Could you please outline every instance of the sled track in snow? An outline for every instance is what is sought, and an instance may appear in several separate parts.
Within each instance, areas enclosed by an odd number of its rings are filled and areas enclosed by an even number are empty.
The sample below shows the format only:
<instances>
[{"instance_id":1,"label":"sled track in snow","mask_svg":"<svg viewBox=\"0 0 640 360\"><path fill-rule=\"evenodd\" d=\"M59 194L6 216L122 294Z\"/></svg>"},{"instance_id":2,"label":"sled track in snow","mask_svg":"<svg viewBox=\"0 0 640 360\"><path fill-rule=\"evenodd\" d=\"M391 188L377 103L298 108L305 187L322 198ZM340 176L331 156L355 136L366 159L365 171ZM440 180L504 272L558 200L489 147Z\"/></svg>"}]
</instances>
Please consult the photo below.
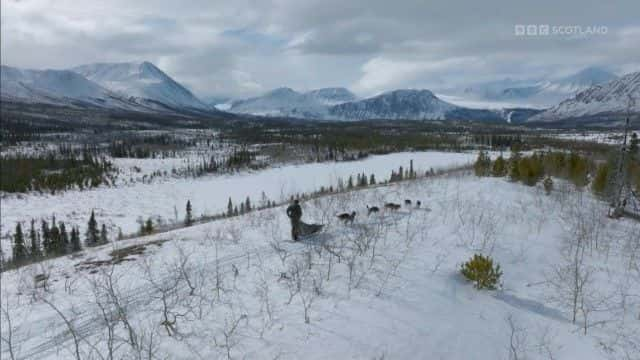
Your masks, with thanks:
<instances>
[{"instance_id":1,"label":"sled track in snow","mask_svg":"<svg viewBox=\"0 0 640 360\"><path fill-rule=\"evenodd\" d=\"M57 351L64 344L73 340L73 336L57 314L53 314L38 321L46 325L47 331L55 333L45 341L38 344L19 354L15 359L26 359L39 358ZM76 334L80 342L102 330L103 315L94 312L94 303L88 303L84 305L68 307L59 310L66 314L71 309L80 314L73 321ZM155 300L153 296L156 292L154 286L149 283L132 289L127 289L127 293L122 294L121 303L126 305L126 313L134 313L139 309L151 304ZM230 254L218 258L217 265L223 267L222 274L229 275L233 271L230 265L239 260L248 256L258 255L262 256L267 255L271 258L277 256L269 243L261 246L246 250L241 253ZM317 246L321 243L306 241L294 242L282 241L282 245L291 254L300 254L311 246ZM19 349L24 345L29 338L29 332L19 331L13 334L13 347ZM409 216L412 211L430 211L422 207L422 209L413 209L409 212L401 211L381 215L385 224L389 224L387 217L397 220L401 217ZM433 203L466 193L466 191L460 191L436 198L430 198L428 202ZM216 266L216 260L203 262L201 266L205 267ZM355 225L377 224L376 220L367 220L369 221L356 223ZM160 279L163 283L168 281L172 276L166 275ZM116 315L115 311L109 315ZM7 350L1 353L6 354Z\"/></svg>"}]
</instances>

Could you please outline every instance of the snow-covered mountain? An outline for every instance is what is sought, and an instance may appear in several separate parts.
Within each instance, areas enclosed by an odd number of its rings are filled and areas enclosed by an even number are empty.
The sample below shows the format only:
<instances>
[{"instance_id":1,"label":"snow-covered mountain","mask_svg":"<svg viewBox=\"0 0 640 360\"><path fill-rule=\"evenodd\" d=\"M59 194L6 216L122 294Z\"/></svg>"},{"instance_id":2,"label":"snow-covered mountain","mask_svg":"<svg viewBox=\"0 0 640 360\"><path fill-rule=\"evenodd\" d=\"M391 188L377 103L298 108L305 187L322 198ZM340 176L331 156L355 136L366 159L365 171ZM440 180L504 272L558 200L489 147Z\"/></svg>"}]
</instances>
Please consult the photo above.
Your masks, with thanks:
<instances>
[{"instance_id":1,"label":"snow-covered mountain","mask_svg":"<svg viewBox=\"0 0 640 360\"><path fill-rule=\"evenodd\" d=\"M507 121L513 111L507 112L499 110L473 109L452 104L442 100L428 90L414 90L404 89L391 91L371 98L357 100L355 95L346 89L342 88L331 88L314 90L304 93L297 92L289 88L284 87L273 90L262 96L233 102L224 109L234 113L238 113L265 116L277 116L327 120L346 120L344 121L378 119L395 120L480 120ZM515 117L519 123L531 113L517 109L519 114Z\"/></svg>"},{"instance_id":2,"label":"snow-covered mountain","mask_svg":"<svg viewBox=\"0 0 640 360\"><path fill-rule=\"evenodd\" d=\"M347 89L342 87L335 87L333 88L324 88L310 91L304 94L305 96L318 102L330 106L353 101L357 100L357 97L351 92Z\"/></svg>"},{"instance_id":3,"label":"snow-covered mountain","mask_svg":"<svg viewBox=\"0 0 640 360\"><path fill-rule=\"evenodd\" d=\"M603 117L617 117L624 116L629 111L636 114L640 114L640 72L634 72L626 75L620 78L601 85L594 85L557 105L527 120L531 122L536 121L552 121L583 117L598 116ZM630 98L632 106L630 109Z\"/></svg>"},{"instance_id":4,"label":"snow-covered mountain","mask_svg":"<svg viewBox=\"0 0 640 360\"><path fill-rule=\"evenodd\" d=\"M138 63L98 63L79 66L71 69L71 70L100 85L114 92L135 99L130 99L148 105L156 102L176 108L197 109L205 110L210 108L196 97L187 89L166 74L151 63L146 61Z\"/></svg>"},{"instance_id":5,"label":"snow-covered mountain","mask_svg":"<svg viewBox=\"0 0 640 360\"><path fill-rule=\"evenodd\" d=\"M324 88L301 93L287 87L282 87L273 90L261 96L232 102L229 106L225 107L228 111L236 113L249 114L267 116L282 116L306 118L314 119L327 117L327 111L330 106L356 100L356 96L348 90L344 88Z\"/></svg>"},{"instance_id":6,"label":"snow-covered mountain","mask_svg":"<svg viewBox=\"0 0 640 360\"><path fill-rule=\"evenodd\" d=\"M132 110L145 110L142 107L117 94L112 92L76 73L68 70L37 70L23 69L2 65L0 69L1 74L0 91L2 99L30 103L40 103L70 106L92 106Z\"/></svg>"},{"instance_id":7,"label":"snow-covered mountain","mask_svg":"<svg viewBox=\"0 0 640 360\"><path fill-rule=\"evenodd\" d=\"M370 98L358 101L345 103L333 106L329 110L330 117L347 120L382 119L434 120L435 119L445 119L448 113L459 108L459 107L439 99L430 90L395 90Z\"/></svg>"},{"instance_id":8,"label":"snow-covered mountain","mask_svg":"<svg viewBox=\"0 0 640 360\"><path fill-rule=\"evenodd\" d=\"M326 105L318 99L311 97L287 87L282 87L270 91L262 96L232 102L229 111L235 113L249 114L265 116L289 116L307 118L317 118L326 114Z\"/></svg>"},{"instance_id":9,"label":"snow-covered mountain","mask_svg":"<svg viewBox=\"0 0 640 360\"><path fill-rule=\"evenodd\" d=\"M506 102L530 106L545 107L552 106L565 99L594 85L602 84L617 79L616 75L604 69L597 67L589 67L569 76L552 79L529 79L519 80L507 79L477 84L465 88L461 91L461 95L475 99Z\"/></svg>"}]
</instances>

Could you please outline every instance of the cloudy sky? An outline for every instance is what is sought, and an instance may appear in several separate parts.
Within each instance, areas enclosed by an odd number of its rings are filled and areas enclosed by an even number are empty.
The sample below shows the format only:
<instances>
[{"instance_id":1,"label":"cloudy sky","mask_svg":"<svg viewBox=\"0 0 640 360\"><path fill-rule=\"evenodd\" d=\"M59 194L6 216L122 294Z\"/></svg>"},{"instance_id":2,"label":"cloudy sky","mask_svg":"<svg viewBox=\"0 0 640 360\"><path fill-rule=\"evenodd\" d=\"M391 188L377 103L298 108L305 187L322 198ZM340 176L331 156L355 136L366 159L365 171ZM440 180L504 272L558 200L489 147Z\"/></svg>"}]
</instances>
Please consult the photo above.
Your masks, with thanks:
<instances>
[{"instance_id":1,"label":"cloudy sky","mask_svg":"<svg viewBox=\"0 0 640 360\"><path fill-rule=\"evenodd\" d=\"M433 4L426 0L253 0L201 0L187 1L165 0L1 0L1 64L30 68L65 68L92 62L151 61L200 96L252 96L280 86L303 90L332 86L345 86L363 97L399 87L440 89L507 77L528 78L561 76L595 64L619 73L640 71L640 0L495 1L449 0ZM539 34L547 28L536 25L548 25L549 34Z\"/></svg>"}]
</instances>

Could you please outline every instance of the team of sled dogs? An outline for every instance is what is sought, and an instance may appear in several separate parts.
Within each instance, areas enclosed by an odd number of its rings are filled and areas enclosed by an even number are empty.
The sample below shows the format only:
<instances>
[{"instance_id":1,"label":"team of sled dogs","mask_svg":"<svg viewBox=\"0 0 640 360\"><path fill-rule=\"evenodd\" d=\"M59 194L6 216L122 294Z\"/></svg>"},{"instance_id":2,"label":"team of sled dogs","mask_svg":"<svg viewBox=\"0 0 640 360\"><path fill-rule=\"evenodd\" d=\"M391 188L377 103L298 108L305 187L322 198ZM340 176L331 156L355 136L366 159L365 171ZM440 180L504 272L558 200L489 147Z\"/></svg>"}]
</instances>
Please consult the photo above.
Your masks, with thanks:
<instances>
[{"instance_id":1,"label":"team of sled dogs","mask_svg":"<svg viewBox=\"0 0 640 360\"><path fill-rule=\"evenodd\" d=\"M353 223L356 215L355 210L350 213L342 213L337 215L337 218L345 223ZM401 204L390 202L384 204L384 209L387 210L396 211L401 208ZM421 201L419 200L415 201L415 206L413 206L413 202L409 199L405 199L404 203L406 207L413 207L417 209L421 208ZM377 206L367 206L367 216L370 216L372 214L376 214L380 212L380 208Z\"/></svg>"}]
</instances>

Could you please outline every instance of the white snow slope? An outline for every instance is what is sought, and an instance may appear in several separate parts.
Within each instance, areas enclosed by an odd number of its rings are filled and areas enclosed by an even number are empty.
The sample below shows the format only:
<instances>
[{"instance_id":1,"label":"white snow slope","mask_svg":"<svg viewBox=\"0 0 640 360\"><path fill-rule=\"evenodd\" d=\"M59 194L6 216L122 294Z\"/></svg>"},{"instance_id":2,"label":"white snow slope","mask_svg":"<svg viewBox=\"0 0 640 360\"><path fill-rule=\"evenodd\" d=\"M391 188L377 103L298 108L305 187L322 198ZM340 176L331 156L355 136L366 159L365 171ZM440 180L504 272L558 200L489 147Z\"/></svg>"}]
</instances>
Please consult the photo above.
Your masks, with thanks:
<instances>
[{"instance_id":1,"label":"white snow slope","mask_svg":"<svg viewBox=\"0 0 640 360\"><path fill-rule=\"evenodd\" d=\"M74 359L76 351L69 327L76 333L78 354L82 359L108 357L108 339L113 338L114 358L134 358L137 351L161 358L180 359L246 358L251 359L500 359L638 359L640 346L638 256L640 225L624 220L611 220L603 216L606 205L582 193L561 188L548 197L540 189L498 179L460 176L435 178L331 196L303 203L304 221L326 223L325 232L302 243L288 243L289 224L282 207L86 250L78 256L60 258L2 273L2 335L11 334L11 348L16 359ZM581 315L573 325L565 291L552 287L555 272L562 272L572 253L568 244L578 234L586 235L590 245L581 266L589 275L584 303L589 312L587 333L583 335ZM489 253L502 267L501 290L479 292L459 275L460 264L477 252ZM117 265L93 268L85 262L110 259L110 250L156 241L140 254L133 254ZM405 199L422 200L423 209L407 208L366 217L366 206ZM354 225L345 225L335 220L336 212L358 210ZM39 273L48 276L47 289L34 288L33 276ZM3 343L2 358L10 357L7 342ZM68 320L66 326L54 307Z\"/></svg>"},{"instance_id":2,"label":"white snow slope","mask_svg":"<svg viewBox=\"0 0 640 360\"><path fill-rule=\"evenodd\" d=\"M579 93L573 97L544 112L530 118L528 121L551 121L584 116L592 116L602 114L612 114L625 115L629 109L633 113L640 113L640 72L634 72L626 75L618 79L602 85L597 85L589 88ZM633 107L629 107L629 99L633 99Z\"/></svg>"},{"instance_id":3,"label":"white snow slope","mask_svg":"<svg viewBox=\"0 0 640 360\"><path fill-rule=\"evenodd\" d=\"M167 105L183 108L209 109L209 107L198 99L187 89L175 81L151 63L146 61L139 63L99 63L84 65L70 69L110 90L125 96L157 101Z\"/></svg>"},{"instance_id":4,"label":"white snow slope","mask_svg":"<svg viewBox=\"0 0 640 360\"><path fill-rule=\"evenodd\" d=\"M0 94L3 99L10 99L35 103L44 103L62 105L69 105L77 102L103 107L112 107L124 109L141 109L138 105L110 91L74 72L66 70L34 70L22 69L1 65L0 70Z\"/></svg>"},{"instance_id":5,"label":"white snow slope","mask_svg":"<svg viewBox=\"0 0 640 360\"><path fill-rule=\"evenodd\" d=\"M509 107L528 107L545 108L555 105L579 92L596 85L604 84L617 79L616 75L602 68L596 67L588 67L568 76L557 78L520 80L507 79L470 85L462 89L454 90L454 94L469 100L500 102L506 102L516 104Z\"/></svg>"},{"instance_id":6,"label":"white snow slope","mask_svg":"<svg viewBox=\"0 0 640 360\"><path fill-rule=\"evenodd\" d=\"M330 106L356 100L355 95L345 88L324 88L302 93L298 92L286 87L282 87L273 90L261 96L243 100L232 101L228 107L218 109L225 109L231 112L267 116L286 116L310 118L322 118L327 116L327 108Z\"/></svg>"},{"instance_id":7,"label":"white snow slope","mask_svg":"<svg viewBox=\"0 0 640 360\"><path fill-rule=\"evenodd\" d=\"M366 171L367 175L374 174L378 182L389 178L391 171L402 165L407 169L412 158L415 169L423 172L432 168L436 170L465 165L474 162L477 153L419 152L403 152L369 157L363 160L348 162L331 162L281 166L253 172L249 171L231 175L214 175L197 178L170 178L151 183L137 182L129 186L103 187L88 190L72 190L54 195L33 193L16 195L7 194L1 201L1 213L2 233L15 228L15 222L55 218L59 221L76 225L83 231L93 209L100 223L105 222L112 234L116 234L119 227L125 234L135 232L140 228L136 220L140 217L169 223L174 222L177 210L178 222L183 220L186 201L190 200L196 216L218 214L226 210L227 202L230 197L237 204L248 196L254 202L259 201L263 191L270 200L282 201L297 193L316 191L322 186L336 186L339 180L346 182L348 177ZM158 163L156 159L116 159L115 163L126 174L131 174L130 167L149 169L148 163ZM163 170L170 172L173 166L180 165L167 159ZM8 251L7 244L3 244L3 249Z\"/></svg>"}]
</instances>

